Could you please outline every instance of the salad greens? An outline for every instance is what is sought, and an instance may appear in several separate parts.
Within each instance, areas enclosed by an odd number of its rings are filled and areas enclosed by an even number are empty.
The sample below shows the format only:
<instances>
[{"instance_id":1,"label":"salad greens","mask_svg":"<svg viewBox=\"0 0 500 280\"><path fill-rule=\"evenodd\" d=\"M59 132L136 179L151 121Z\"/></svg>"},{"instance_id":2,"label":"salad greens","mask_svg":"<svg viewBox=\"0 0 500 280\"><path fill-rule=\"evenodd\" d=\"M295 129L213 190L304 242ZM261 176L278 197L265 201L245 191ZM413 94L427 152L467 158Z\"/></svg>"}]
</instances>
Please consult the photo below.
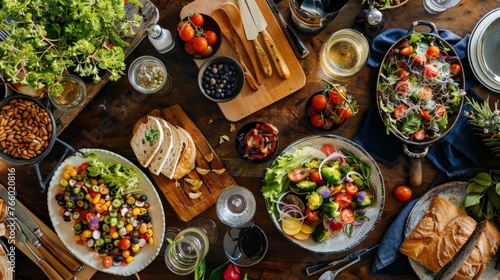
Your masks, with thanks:
<instances>
[{"instance_id":1,"label":"salad greens","mask_svg":"<svg viewBox=\"0 0 500 280\"><path fill-rule=\"evenodd\" d=\"M109 187L113 187L117 188L117 194L125 194L131 191L137 192L141 190L137 188L141 182L137 175L137 170L133 168L128 168L118 163L112 162L105 162L99 160L97 154L91 152L87 152L82 156L85 158L89 158L89 164L88 171L90 176L95 177L100 176L105 182Z\"/></svg>"}]
</instances>

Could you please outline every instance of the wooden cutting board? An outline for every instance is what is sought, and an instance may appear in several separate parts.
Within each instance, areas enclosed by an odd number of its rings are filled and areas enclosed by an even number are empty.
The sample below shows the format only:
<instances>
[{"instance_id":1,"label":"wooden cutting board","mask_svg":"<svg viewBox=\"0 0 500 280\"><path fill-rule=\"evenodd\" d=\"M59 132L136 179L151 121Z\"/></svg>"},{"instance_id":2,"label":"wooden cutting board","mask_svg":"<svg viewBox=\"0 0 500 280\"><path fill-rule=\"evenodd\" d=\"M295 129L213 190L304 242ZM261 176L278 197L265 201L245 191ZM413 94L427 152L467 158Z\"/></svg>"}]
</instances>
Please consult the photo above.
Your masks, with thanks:
<instances>
[{"instance_id":1,"label":"wooden cutting board","mask_svg":"<svg viewBox=\"0 0 500 280\"><path fill-rule=\"evenodd\" d=\"M219 194L226 188L237 184L227 170L220 174L211 171L205 175L199 174L196 170L192 170L190 173L182 179L177 180L178 186L176 186L176 182L161 174L157 176L151 173L151 175L156 183L163 193L181 221L187 222L196 216L215 204ZM192 137L196 146L196 167L208 170L219 170L225 168L221 161L200 131L179 105L175 105L162 110L155 109L148 114L149 115L163 118L171 124L184 128ZM189 198L189 185L184 178L198 179L203 181L202 187L196 191L201 192L201 196L196 199ZM207 161L203 155L213 153L213 161ZM147 119L146 115L137 122L134 131L136 131L138 125L142 120Z\"/></svg>"},{"instance_id":2,"label":"wooden cutting board","mask_svg":"<svg viewBox=\"0 0 500 280\"><path fill-rule=\"evenodd\" d=\"M305 85L306 79L305 74L299 62L274 16L267 4L265 0L256 0L256 1L266 20L268 25L266 29L273 38L282 54L291 73L291 77L285 80L281 79L278 75L276 69L273 64L273 75L267 79L262 73L263 82L256 93L246 84L239 96L228 102L217 104L227 120L236 122L299 90ZM183 7L180 13L180 20L191 13L198 12L209 15L222 4L226 2L232 2L237 5L237 1L233 0L196 0ZM255 56L255 50L251 54L247 54L235 32L233 32L237 46L251 72L255 73L248 56ZM236 54L224 36L222 44L216 55L228 55L236 58ZM195 59L195 63L199 68L205 60ZM264 42L260 34L258 38L264 47ZM258 70L262 72L260 68Z\"/></svg>"}]
</instances>

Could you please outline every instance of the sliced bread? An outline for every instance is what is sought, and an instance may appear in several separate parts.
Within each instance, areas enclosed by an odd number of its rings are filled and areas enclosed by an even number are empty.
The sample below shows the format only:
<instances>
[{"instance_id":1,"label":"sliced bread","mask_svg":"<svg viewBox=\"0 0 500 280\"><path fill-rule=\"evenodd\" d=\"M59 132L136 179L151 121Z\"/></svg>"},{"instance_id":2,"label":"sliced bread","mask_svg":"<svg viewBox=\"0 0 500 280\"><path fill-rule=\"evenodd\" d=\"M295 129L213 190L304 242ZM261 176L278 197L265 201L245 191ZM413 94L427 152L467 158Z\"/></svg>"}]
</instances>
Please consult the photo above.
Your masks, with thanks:
<instances>
[{"instance_id":1,"label":"sliced bread","mask_svg":"<svg viewBox=\"0 0 500 280\"><path fill-rule=\"evenodd\" d=\"M181 139L180 132L179 132L177 127L169 123L170 126L172 131L173 140L173 144L166 161L161 170L161 173L170 179L172 179L175 171L175 169L179 161L182 151L184 148L183 143Z\"/></svg>"},{"instance_id":2,"label":"sliced bread","mask_svg":"<svg viewBox=\"0 0 500 280\"><path fill-rule=\"evenodd\" d=\"M183 151L182 151L180 159L176 167L173 177L173 179L179 179L183 177L189 173L189 172L195 168L196 152L196 147L194 142L190 134L186 130L181 127L178 127L178 130L181 136L181 140L185 143Z\"/></svg>"},{"instance_id":3,"label":"sliced bread","mask_svg":"<svg viewBox=\"0 0 500 280\"><path fill-rule=\"evenodd\" d=\"M133 135L130 141L131 146L139 162L143 167L147 167L153 159L155 155L159 150L164 139L164 134L162 126L160 122L156 117L148 116L146 122L141 122L137 130Z\"/></svg>"},{"instance_id":4,"label":"sliced bread","mask_svg":"<svg viewBox=\"0 0 500 280\"><path fill-rule=\"evenodd\" d=\"M164 134L164 139L162 144L159 150L156 154L151 162L148 167L151 173L155 175L159 175L164 165L167 161L170 154L173 148L173 141L174 135L173 137L174 132L172 130L176 128L171 127L167 121L161 118L158 118L162 126Z\"/></svg>"}]
</instances>

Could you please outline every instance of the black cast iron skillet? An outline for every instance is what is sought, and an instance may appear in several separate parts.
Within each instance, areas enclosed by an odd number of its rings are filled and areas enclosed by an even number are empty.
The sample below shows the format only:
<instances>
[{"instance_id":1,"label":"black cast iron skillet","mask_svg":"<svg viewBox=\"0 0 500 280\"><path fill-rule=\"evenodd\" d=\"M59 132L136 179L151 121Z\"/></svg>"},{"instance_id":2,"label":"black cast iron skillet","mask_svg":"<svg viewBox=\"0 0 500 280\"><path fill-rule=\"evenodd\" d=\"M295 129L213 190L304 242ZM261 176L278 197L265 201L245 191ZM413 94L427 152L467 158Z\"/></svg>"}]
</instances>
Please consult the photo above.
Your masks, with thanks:
<instances>
[{"instance_id":1,"label":"black cast iron skillet","mask_svg":"<svg viewBox=\"0 0 500 280\"><path fill-rule=\"evenodd\" d=\"M77 153L77 150L68 144L57 138L57 132L55 119L51 111L38 99L26 95L16 94L7 97L0 102L0 108L2 108L10 102L11 100L16 99L29 100L35 103L45 110L49 115L52 126L52 130L50 139L47 148L41 153L37 156L30 159L24 159L14 158L0 150L0 159L8 164L15 166L33 166L35 167L38 180L41 187L42 192L44 191L46 185L52 176L55 170L66 156L69 151L73 153ZM61 158L60 158L52 171L48 174L46 178L43 178L39 165L42 160L50 153L56 141L65 147L65 151Z\"/></svg>"},{"instance_id":2,"label":"black cast iron skillet","mask_svg":"<svg viewBox=\"0 0 500 280\"><path fill-rule=\"evenodd\" d=\"M440 136L435 138L428 138L422 141L412 141L403 137L392 128L390 129L392 134L399 138L403 143L403 150L409 157L411 163L410 178L410 184L413 186L419 186L422 181L421 159L426 156L430 146L434 143L440 141L454 126L459 116L464 103L464 98L462 98L460 106L455 111L453 114L448 114L448 125L446 129L440 133ZM383 70L383 66L387 58L391 51L401 44L402 41L409 38L412 34L417 33L434 36L441 45L449 50L447 51L449 56L455 56L458 58L452 63L458 63L462 69L463 69L462 64L456 52L450 44L440 37L434 24L430 22L420 20L414 22L410 27L407 34L394 43L388 51L385 56L379 71L379 77L377 83L377 104L379 113L383 121L387 113L381 109L380 103L385 99L382 91L380 90L381 74ZM432 32L416 32L415 27L419 25L424 25L430 28ZM460 80L459 85L462 90L464 88L465 78L462 70L459 80Z\"/></svg>"}]
</instances>

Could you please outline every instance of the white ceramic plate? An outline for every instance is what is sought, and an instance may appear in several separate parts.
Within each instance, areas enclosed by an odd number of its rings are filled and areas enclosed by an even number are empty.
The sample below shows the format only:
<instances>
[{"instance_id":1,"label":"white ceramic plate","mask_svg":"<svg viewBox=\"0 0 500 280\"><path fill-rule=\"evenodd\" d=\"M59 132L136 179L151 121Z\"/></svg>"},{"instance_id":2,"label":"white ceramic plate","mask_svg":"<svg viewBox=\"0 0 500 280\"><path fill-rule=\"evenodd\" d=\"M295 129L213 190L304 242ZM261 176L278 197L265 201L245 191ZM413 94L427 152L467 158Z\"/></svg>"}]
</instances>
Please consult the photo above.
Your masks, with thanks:
<instances>
[{"instance_id":1,"label":"white ceramic plate","mask_svg":"<svg viewBox=\"0 0 500 280\"><path fill-rule=\"evenodd\" d=\"M414 206L409 215L405 227L405 237L407 237L423 218L433 199L437 194L446 199L452 204L460 209L464 209L464 204L468 182L449 182L433 188L421 197ZM419 263L410 258L408 258L413 269L419 278L423 280L433 280L436 274L429 270ZM491 279L500 279L500 272L494 268L498 254L491 262L484 273L481 275L480 279L488 280Z\"/></svg>"},{"instance_id":2,"label":"white ceramic plate","mask_svg":"<svg viewBox=\"0 0 500 280\"><path fill-rule=\"evenodd\" d=\"M493 10L488 13L477 23L472 32L469 41L467 50L467 54L469 58L469 62L472 70L474 74L481 84L482 84L487 88L492 91L500 93L500 85L491 79L483 70L484 66L482 68L480 60L480 55L478 45L484 32L494 21L500 17L500 8L496 8L498 9Z\"/></svg>"},{"instance_id":3,"label":"white ceramic plate","mask_svg":"<svg viewBox=\"0 0 500 280\"><path fill-rule=\"evenodd\" d=\"M338 233L328 238L325 242L319 243L315 242L311 237L304 241L298 240L285 234L282 230L279 222L276 213L270 215L273 222L282 235L293 243L300 247L316 253L337 253L346 251L353 248L363 241L374 228L382 214L384 206L385 196L384 181L378 165L372 157L356 143L348 139L334 135L325 134L323 135L316 135L303 138L296 141L283 150L279 157L288 154L293 153L297 150L307 146L315 148L321 153L321 147L325 144L330 144L339 149L346 149L350 151L362 161L368 163L371 168L371 176L370 181L374 190L375 196L372 201L372 206L368 207L365 214L368 219L358 228L356 228L350 238L344 234Z\"/></svg>"},{"instance_id":4,"label":"white ceramic plate","mask_svg":"<svg viewBox=\"0 0 500 280\"><path fill-rule=\"evenodd\" d=\"M126 167L136 169L138 177L141 181L140 188L147 188L147 191L143 194L147 195L150 206L148 210L152 219L154 235L154 245L146 245L138 254L134 256L134 261L130 264L107 268L102 265L102 260L95 252L87 250L85 246L77 244L73 239L74 235L71 222L65 222L59 214L59 207L55 199L62 172L67 164L77 166L87 160L78 153L65 159L56 170L50 182L48 190L48 208L52 224L58 236L71 253L76 256L87 265L103 272L117 275L128 276L140 271L152 262L156 257L160 251L165 230L165 218L162 204L157 192L149 179L140 169L127 159L115 153L106 150L98 149L80 149L81 153L90 152L96 153L100 161L109 161L119 163Z\"/></svg>"}]
</instances>

